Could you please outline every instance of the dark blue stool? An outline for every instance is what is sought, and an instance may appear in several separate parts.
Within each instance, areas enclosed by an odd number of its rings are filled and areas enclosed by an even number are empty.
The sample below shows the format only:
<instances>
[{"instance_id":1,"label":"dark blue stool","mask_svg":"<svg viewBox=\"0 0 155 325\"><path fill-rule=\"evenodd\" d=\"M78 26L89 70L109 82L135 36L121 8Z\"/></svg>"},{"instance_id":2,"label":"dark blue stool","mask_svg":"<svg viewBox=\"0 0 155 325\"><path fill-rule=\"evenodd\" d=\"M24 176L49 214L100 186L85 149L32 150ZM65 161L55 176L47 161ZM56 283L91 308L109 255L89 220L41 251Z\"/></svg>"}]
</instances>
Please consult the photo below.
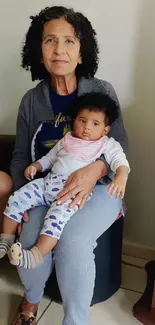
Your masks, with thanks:
<instances>
[{"instance_id":1,"label":"dark blue stool","mask_svg":"<svg viewBox=\"0 0 155 325\"><path fill-rule=\"evenodd\" d=\"M120 288L121 282L121 269L122 247L123 229L124 219L122 216L120 219L116 220L112 226L98 239L98 245L95 249L94 254L95 252L96 274L95 287L91 305L104 301L110 297ZM56 278L55 268L51 275L46 284L45 293L53 300L57 302L61 302L62 301L61 297Z\"/></svg>"}]
</instances>

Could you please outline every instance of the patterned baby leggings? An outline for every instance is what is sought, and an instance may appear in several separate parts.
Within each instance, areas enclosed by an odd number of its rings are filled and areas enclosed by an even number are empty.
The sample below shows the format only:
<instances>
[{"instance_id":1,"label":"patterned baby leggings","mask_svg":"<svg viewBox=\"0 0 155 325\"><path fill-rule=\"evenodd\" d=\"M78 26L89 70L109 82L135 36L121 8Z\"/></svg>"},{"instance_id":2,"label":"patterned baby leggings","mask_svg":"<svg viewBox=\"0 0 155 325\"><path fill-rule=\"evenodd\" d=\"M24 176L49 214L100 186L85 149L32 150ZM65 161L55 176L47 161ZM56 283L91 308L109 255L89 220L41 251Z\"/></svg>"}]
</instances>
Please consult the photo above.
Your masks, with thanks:
<instances>
[{"instance_id":1,"label":"patterned baby leggings","mask_svg":"<svg viewBox=\"0 0 155 325\"><path fill-rule=\"evenodd\" d=\"M70 219L77 210L78 212L78 204L73 208L69 208L69 204L73 201L71 199L61 205L57 205L56 198L58 194L63 188L68 177L50 172L45 178L35 179L37 180L32 181L13 193L10 197L4 213L6 216L20 223L22 219L24 212L34 207L44 205L49 207L49 208L45 217L44 224L40 234L51 236L59 240L62 232L65 225Z\"/></svg>"}]
</instances>

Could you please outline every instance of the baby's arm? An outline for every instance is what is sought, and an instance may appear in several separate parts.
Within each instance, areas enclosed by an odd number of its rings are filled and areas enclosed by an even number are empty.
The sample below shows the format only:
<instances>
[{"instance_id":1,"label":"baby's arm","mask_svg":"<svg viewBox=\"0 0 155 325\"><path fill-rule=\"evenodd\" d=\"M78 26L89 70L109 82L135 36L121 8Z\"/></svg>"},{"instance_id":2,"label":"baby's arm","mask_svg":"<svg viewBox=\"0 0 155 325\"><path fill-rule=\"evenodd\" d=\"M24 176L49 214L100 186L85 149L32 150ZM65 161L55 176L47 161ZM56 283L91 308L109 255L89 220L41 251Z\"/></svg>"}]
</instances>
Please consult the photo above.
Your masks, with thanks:
<instances>
[{"instance_id":1,"label":"baby's arm","mask_svg":"<svg viewBox=\"0 0 155 325\"><path fill-rule=\"evenodd\" d=\"M24 176L27 177L25 178L29 180L34 179L34 175L35 176L37 172L41 172L42 170L42 165L37 161L33 163L26 168L24 172Z\"/></svg>"},{"instance_id":2,"label":"baby's arm","mask_svg":"<svg viewBox=\"0 0 155 325\"><path fill-rule=\"evenodd\" d=\"M115 176L112 182L109 186L108 188L108 192L112 198L113 195L117 198L119 197L123 198L125 193L126 184L128 179L128 175L130 171L129 163L128 162L122 148L119 143L112 138L107 138L107 140L105 144L104 153L105 157L107 161L110 165L111 169L115 172Z\"/></svg>"},{"instance_id":3,"label":"baby's arm","mask_svg":"<svg viewBox=\"0 0 155 325\"><path fill-rule=\"evenodd\" d=\"M37 161L33 163L26 168L24 173L25 177L29 180L33 179L37 172L42 172L47 170L51 168L55 162L57 158L57 154L62 147L61 143L61 139L47 154Z\"/></svg>"},{"instance_id":4,"label":"baby's arm","mask_svg":"<svg viewBox=\"0 0 155 325\"><path fill-rule=\"evenodd\" d=\"M121 166L117 168L115 177L114 178L110 185L108 187L108 192L112 198L114 195L117 198L121 197L122 198L124 197L127 181L128 180L129 168L126 166Z\"/></svg>"}]
</instances>

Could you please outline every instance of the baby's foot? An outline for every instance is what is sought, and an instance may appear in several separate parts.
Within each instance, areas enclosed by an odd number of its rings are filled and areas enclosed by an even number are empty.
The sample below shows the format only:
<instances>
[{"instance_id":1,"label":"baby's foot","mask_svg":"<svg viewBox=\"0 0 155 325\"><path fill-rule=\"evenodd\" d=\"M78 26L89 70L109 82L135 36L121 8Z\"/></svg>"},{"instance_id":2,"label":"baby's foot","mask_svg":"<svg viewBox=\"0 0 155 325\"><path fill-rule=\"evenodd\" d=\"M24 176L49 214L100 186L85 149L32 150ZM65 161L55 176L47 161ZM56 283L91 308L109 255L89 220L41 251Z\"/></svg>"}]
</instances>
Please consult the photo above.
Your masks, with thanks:
<instances>
[{"instance_id":1,"label":"baby's foot","mask_svg":"<svg viewBox=\"0 0 155 325\"><path fill-rule=\"evenodd\" d=\"M41 264L44 262L41 254L37 247L35 245L31 250L27 250L21 249L21 243L17 243L18 246L20 244L18 247L14 245L13 244L8 254L9 258L11 264L16 266L21 267L28 269L32 269Z\"/></svg>"},{"instance_id":2,"label":"baby's foot","mask_svg":"<svg viewBox=\"0 0 155 325\"><path fill-rule=\"evenodd\" d=\"M0 258L2 258L6 255L9 250L15 239L15 235L4 233L3 232L0 236Z\"/></svg>"},{"instance_id":3,"label":"baby's foot","mask_svg":"<svg viewBox=\"0 0 155 325\"><path fill-rule=\"evenodd\" d=\"M16 242L18 243L14 243L11 247L10 250L9 255L11 258L11 259L16 261L21 259L23 258L22 247L21 243L20 242Z\"/></svg>"}]
</instances>

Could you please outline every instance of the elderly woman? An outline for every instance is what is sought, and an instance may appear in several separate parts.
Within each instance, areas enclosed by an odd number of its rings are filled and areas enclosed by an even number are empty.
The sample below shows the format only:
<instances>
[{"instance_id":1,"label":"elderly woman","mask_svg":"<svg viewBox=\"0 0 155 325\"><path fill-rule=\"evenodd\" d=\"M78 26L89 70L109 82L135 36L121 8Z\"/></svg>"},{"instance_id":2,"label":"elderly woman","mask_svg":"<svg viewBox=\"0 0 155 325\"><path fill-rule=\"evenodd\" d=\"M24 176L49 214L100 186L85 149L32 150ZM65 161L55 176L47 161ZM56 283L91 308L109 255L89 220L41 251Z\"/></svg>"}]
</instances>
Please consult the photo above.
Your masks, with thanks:
<instances>
[{"instance_id":1,"label":"elderly woman","mask_svg":"<svg viewBox=\"0 0 155 325\"><path fill-rule=\"evenodd\" d=\"M71 128L71 120L70 103L78 96L84 93L95 91L108 94L118 103L117 97L113 88L108 82L94 78L98 65L98 49L95 31L87 18L80 13L67 8L54 6L43 10L37 15L31 18L32 22L27 34L22 54L22 67L31 71L32 80L42 80L36 87L28 91L22 100L19 110L17 125L17 135L15 148L11 165L11 170L15 189L21 187L26 181L23 172L26 166L46 154L49 150ZM103 156L95 162L71 174L65 188L61 193L59 200L63 202L75 195L74 206L80 199L83 208L68 223L54 251L54 260L58 282L64 306L64 316L63 325L86 325L88 321L88 312L93 293L95 276L94 249L96 245L96 241L116 219L122 208L122 200L111 199L107 192L107 185L113 175ZM53 256L52 252L45 256L43 264L33 270L19 269L19 274L25 289L24 296L18 313L12 325L36 324L36 316L39 303L43 295L45 284L52 271L53 261ZM46 211L46 207L38 207L25 214L24 218L28 219L29 214L29 222L24 224L23 230L20 239L25 249L33 246L41 229ZM121 111L118 120L113 124L109 135L115 138L125 150L128 145L127 136L123 125ZM85 206L85 202L94 187L94 196ZM99 179L101 184L95 185Z\"/></svg>"}]
</instances>

